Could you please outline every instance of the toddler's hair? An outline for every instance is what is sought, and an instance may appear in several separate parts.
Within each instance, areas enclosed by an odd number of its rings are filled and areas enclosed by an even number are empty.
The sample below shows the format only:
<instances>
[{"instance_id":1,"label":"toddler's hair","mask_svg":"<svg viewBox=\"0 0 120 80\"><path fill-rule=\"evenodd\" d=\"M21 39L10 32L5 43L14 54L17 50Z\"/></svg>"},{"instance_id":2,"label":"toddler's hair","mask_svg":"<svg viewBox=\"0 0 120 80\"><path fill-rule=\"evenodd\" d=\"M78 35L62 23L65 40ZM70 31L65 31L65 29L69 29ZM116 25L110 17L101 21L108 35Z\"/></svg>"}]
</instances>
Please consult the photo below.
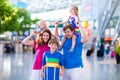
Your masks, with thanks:
<instances>
[{"instance_id":1,"label":"toddler's hair","mask_svg":"<svg viewBox=\"0 0 120 80\"><path fill-rule=\"evenodd\" d=\"M46 23L46 20L40 20L39 25L40 28L41 26L42 25Z\"/></svg>"}]
</instances>

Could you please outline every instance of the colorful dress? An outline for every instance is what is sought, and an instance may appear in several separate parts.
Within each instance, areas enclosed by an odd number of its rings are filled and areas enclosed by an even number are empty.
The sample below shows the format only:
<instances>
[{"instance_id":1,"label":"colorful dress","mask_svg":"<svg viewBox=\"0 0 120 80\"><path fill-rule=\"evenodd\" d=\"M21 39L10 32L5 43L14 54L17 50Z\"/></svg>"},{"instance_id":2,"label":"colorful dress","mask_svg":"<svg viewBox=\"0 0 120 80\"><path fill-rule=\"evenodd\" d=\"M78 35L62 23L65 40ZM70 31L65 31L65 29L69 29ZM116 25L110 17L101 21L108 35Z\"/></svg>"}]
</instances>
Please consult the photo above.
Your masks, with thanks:
<instances>
[{"instance_id":1,"label":"colorful dress","mask_svg":"<svg viewBox=\"0 0 120 80\"><path fill-rule=\"evenodd\" d=\"M45 53L43 57L43 64L42 64L45 68L44 72L44 76L43 80L59 80L60 67L63 66L63 58L62 54L56 51L55 51L52 55L50 51L49 51L45 52Z\"/></svg>"},{"instance_id":2,"label":"colorful dress","mask_svg":"<svg viewBox=\"0 0 120 80\"><path fill-rule=\"evenodd\" d=\"M33 80L40 80L40 71L42 67L42 59L43 53L49 50L50 49L47 44L39 45L41 46L36 47L36 42L34 40L34 48L36 52L35 59L33 66L32 79Z\"/></svg>"},{"instance_id":3,"label":"colorful dress","mask_svg":"<svg viewBox=\"0 0 120 80\"><path fill-rule=\"evenodd\" d=\"M77 37L82 35L81 34L79 27L76 25L75 18L76 17L71 17L71 15L68 20L71 25L72 23L72 25L74 28L74 33Z\"/></svg>"}]
</instances>

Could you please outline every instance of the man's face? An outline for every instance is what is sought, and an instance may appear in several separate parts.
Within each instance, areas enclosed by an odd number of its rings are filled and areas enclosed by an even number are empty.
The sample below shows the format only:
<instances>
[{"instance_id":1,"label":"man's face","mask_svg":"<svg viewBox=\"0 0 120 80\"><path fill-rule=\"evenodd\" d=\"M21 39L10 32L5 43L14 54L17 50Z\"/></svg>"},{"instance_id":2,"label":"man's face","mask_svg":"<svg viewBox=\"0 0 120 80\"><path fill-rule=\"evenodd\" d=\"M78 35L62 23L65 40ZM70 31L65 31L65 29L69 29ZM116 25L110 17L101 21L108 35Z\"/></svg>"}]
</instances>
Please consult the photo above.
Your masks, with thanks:
<instances>
[{"instance_id":1,"label":"man's face","mask_svg":"<svg viewBox=\"0 0 120 80\"><path fill-rule=\"evenodd\" d=\"M71 38L73 36L73 32L75 31L72 31L68 28L64 31L66 38Z\"/></svg>"}]
</instances>

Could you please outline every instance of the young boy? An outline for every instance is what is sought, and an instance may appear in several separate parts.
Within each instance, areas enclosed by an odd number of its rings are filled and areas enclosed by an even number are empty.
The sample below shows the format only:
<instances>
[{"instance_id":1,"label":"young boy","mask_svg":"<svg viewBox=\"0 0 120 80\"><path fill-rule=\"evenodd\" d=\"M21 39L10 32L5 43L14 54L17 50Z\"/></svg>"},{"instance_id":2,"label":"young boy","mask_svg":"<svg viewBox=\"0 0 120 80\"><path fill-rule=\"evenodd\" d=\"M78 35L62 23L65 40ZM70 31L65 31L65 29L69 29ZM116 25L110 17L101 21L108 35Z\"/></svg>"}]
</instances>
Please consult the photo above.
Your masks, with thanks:
<instances>
[{"instance_id":1,"label":"young boy","mask_svg":"<svg viewBox=\"0 0 120 80\"><path fill-rule=\"evenodd\" d=\"M47 24L46 20L40 20L38 29L36 30L39 32L40 32L45 29L47 28Z\"/></svg>"},{"instance_id":2,"label":"young boy","mask_svg":"<svg viewBox=\"0 0 120 80\"><path fill-rule=\"evenodd\" d=\"M43 30L48 28L47 25L47 21L45 20L41 20L39 23L39 28L37 30L38 33L41 33ZM58 38L58 34L56 32L56 28L55 30L55 34L56 35L52 34L52 38Z\"/></svg>"},{"instance_id":3,"label":"young boy","mask_svg":"<svg viewBox=\"0 0 120 80\"><path fill-rule=\"evenodd\" d=\"M41 73L41 77L43 77L43 80L59 80L59 76L63 76L64 72L63 61L63 57L61 53L57 51L58 47L59 47L59 43L57 39L51 39L48 44L50 48L50 50L44 53L42 67Z\"/></svg>"}]
</instances>

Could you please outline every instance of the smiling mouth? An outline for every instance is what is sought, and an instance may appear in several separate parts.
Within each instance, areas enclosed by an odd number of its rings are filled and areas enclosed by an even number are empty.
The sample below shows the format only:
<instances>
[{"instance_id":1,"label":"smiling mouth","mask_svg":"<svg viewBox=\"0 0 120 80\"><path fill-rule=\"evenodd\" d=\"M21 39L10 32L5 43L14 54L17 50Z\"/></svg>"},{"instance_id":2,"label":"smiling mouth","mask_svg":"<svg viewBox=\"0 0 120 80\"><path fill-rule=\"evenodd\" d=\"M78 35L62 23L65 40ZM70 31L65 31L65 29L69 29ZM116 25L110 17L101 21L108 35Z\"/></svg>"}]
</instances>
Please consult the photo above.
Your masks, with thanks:
<instances>
[{"instance_id":1,"label":"smiling mouth","mask_svg":"<svg viewBox=\"0 0 120 80\"><path fill-rule=\"evenodd\" d=\"M55 50L55 48L51 48L54 50Z\"/></svg>"}]
</instances>

